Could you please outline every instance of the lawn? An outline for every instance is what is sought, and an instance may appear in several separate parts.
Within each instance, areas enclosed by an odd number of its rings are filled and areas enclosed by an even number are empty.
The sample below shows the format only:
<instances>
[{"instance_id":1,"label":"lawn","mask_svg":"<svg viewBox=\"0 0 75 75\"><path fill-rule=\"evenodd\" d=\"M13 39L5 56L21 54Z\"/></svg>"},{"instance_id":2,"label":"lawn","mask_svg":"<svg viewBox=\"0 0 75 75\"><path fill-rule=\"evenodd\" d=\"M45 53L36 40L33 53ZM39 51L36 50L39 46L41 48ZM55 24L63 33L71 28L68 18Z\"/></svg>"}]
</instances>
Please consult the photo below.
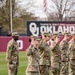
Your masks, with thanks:
<instances>
[{"instance_id":1,"label":"lawn","mask_svg":"<svg viewBox=\"0 0 75 75\"><path fill-rule=\"evenodd\" d=\"M19 61L19 67L18 74L16 75L26 75L25 72L27 65L27 57L25 51L23 52L19 52L19 56L20 60L19 58L20 63ZM4 52L0 52L0 75L8 75L8 72L6 60L5 57L6 59L6 53Z\"/></svg>"},{"instance_id":2,"label":"lawn","mask_svg":"<svg viewBox=\"0 0 75 75\"><path fill-rule=\"evenodd\" d=\"M25 71L27 66L27 60L26 53L24 52L20 52L19 55L20 59L19 66L18 75L25 75ZM5 59L6 57L6 53L2 53L1 51L0 56L0 75L8 75L7 64Z\"/></svg>"},{"instance_id":3,"label":"lawn","mask_svg":"<svg viewBox=\"0 0 75 75\"><path fill-rule=\"evenodd\" d=\"M19 57L20 57L20 62L19 62L19 70L18 70L18 74L17 75L26 75L25 72L27 66L27 57L25 51L24 52L21 52L19 53ZM6 58L6 53L2 53L2 52L0 53L0 75L8 75L7 64L5 59ZM52 75L52 74L49 74ZM50 73L52 73L50 72Z\"/></svg>"}]
</instances>

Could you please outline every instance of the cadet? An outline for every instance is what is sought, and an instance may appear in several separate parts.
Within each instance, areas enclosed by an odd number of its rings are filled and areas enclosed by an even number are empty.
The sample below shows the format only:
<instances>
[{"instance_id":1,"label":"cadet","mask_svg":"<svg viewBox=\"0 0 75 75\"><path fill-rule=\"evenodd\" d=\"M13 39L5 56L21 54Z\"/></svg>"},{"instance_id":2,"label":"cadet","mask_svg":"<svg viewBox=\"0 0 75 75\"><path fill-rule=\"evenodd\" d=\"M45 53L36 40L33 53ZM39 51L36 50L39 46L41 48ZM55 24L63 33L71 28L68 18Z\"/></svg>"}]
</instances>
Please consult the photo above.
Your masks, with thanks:
<instances>
[{"instance_id":1,"label":"cadet","mask_svg":"<svg viewBox=\"0 0 75 75\"><path fill-rule=\"evenodd\" d=\"M61 71L61 75L68 75L68 71L69 61L69 44L68 43L69 35L66 31L64 34L64 38L60 44L61 50L61 62L62 60L61 66L62 64Z\"/></svg>"},{"instance_id":2,"label":"cadet","mask_svg":"<svg viewBox=\"0 0 75 75\"><path fill-rule=\"evenodd\" d=\"M39 55L39 51L38 46L39 48L40 39L39 38L35 36L34 39L33 44L30 46L29 47L26 51L26 53L28 57L28 65L26 71L26 75L40 75L39 68L39 57L40 59Z\"/></svg>"},{"instance_id":3,"label":"cadet","mask_svg":"<svg viewBox=\"0 0 75 75\"><path fill-rule=\"evenodd\" d=\"M13 32L12 35L12 40L9 41L7 46L6 59L8 66L8 75L17 75L19 63L19 52L18 48L17 41L19 37L18 33L17 32Z\"/></svg>"},{"instance_id":4,"label":"cadet","mask_svg":"<svg viewBox=\"0 0 75 75\"><path fill-rule=\"evenodd\" d=\"M51 65L52 75L60 75L60 70L61 58L61 51L58 43L59 39L57 34L53 34L52 36L51 47L50 45L51 53Z\"/></svg>"},{"instance_id":5,"label":"cadet","mask_svg":"<svg viewBox=\"0 0 75 75\"><path fill-rule=\"evenodd\" d=\"M35 44L34 43L34 39L38 36L33 36L33 35L29 38L29 42L31 42L30 46L31 45Z\"/></svg>"},{"instance_id":6,"label":"cadet","mask_svg":"<svg viewBox=\"0 0 75 75\"><path fill-rule=\"evenodd\" d=\"M70 59L70 75L75 75L75 33L72 33L72 39L69 43L70 57L69 55Z\"/></svg>"},{"instance_id":7,"label":"cadet","mask_svg":"<svg viewBox=\"0 0 75 75\"><path fill-rule=\"evenodd\" d=\"M46 43L49 41L50 37L49 33L46 33L46 32L42 34L42 39L41 43L39 47L40 51L39 50L40 58L40 75L49 75L50 73L50 63L51 65L50 56L50 48L48 44Z\"/></svg>"}]
</instances>

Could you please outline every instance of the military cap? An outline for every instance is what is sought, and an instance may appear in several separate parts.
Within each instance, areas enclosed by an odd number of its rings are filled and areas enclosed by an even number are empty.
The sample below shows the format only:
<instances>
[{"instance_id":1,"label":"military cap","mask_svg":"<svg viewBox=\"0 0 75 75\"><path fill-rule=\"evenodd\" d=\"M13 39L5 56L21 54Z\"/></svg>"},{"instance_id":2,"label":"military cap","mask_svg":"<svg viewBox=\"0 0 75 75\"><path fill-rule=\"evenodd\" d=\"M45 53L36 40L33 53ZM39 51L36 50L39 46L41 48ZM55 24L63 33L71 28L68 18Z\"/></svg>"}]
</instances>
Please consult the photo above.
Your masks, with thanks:
<instances>
[{"instance_id":1,"label":"military cap","mask_svg":"<svg viewBox=\"0 0 75 75\"><path fill-rule=\"evenodd\" d=\"M33 36L32 34L31 39L34 38L34 40L39 40L41 39L37 36Z\"/></svg>"},{"instance_id":2,"label":"military cap","mask_svg":"<svg viewBox=\"0 0 75 75\"><path fill-rule=\"evenodd\" d=\"M35 39L36 36L31 35L29 39L29 42L31 42L31 40Z\"/></svg>"},{"instance_id":3,"label":"military cap","mask_svg":"<svg viewBox=\"0 0 75 75\"><path fill-rule=\"evenodd\" d=\"M69 33L67 32L63 32L62 35L69 35Z\"/></svg>"},{"instance_id":4,"label":"military cap","mask_svg":"<svg viewBox=\"0 0 75 75\"><path fill-rule=\"evenodd\" d=\"M75 32L72 32L71 35L75 35Z\"/></svg>"},{"instance_id":5,"label":"military cap","mask_svg":"<svg viewBox=\"0 0 75 75\"><path fill-rule=\"evenodd\" d=\"M53 33L52 36L58 36L58 34L57 33Z\"/></svg>"},{"instance_id":6,"label":"military cap","mask_svg":"<svg viewBox=\"0 0 75 75\"><path fill-rule=\"evenodd\" d=\"M52 38L58 37L60 36L56 33L53 33L52 36Z\"/></svg>"},{"instance_id":7,"label":"military cap","mask_svg":"<svg viewBox=\"0 0 75 75\"><path fill-rule=\"evenodd\" d=\"M14 32L13 31L12 36L19 36L18 32Z\"/></svg>"},{"instance_id":8,"label":"military cap","mask_svg":"<svg viewBox=\"0 0 75 75\"><path fill-rule=\"evenodd\" d=\"M46 32L45 32L41 34L45 36L50 36L50 33Z\"/></svg>"},{"instance_id":9,"label":"military cap","mask_svg":"<svg viewBox=\"0 0 75 75\"><path fill-rule=\"evenodd\" d=\"M30 38L33 39L31 38L36 38L38 36L34 36L32 34Z\"/></svg>"},{"instance_id":10,"label":"military cap","mask_svg":"<svg viewBox=\"0 0 75 75\"><path fill-rule=\"evenodd\" d=\"M34 40L40 41L41 39L39 37L35 37Z\"/></svg>"}]
</instances>

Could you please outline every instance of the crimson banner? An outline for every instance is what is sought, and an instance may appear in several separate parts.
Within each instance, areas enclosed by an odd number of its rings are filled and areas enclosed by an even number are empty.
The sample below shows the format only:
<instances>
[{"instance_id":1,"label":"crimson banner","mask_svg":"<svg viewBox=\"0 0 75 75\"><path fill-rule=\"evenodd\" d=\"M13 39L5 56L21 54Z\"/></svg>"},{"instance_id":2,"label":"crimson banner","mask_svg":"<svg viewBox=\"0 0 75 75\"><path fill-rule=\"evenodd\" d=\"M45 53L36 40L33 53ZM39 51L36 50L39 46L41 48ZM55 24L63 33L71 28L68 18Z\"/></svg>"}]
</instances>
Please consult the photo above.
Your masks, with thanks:
<instances>
[{"instance_id":1,"label":"crimson banner","mask_svg":"<svg viewBox=\"0 0 75 75\"><path fill-rule=\"evenodd\" d=\"M25 51L28 47L30 44L29 40L29 36L21 36L18 41L17 40L18 46L20 51ZM7 46L7 44L12 38L8 36L2 36L4 37L0 37L0 52L6 52ZM59 44L63 39L63 36L60 36ZM48 42L49 44L50 46L50 41ZM69 41L71 38L70 36L70 38Z\"/></svg>"},{"instance_id":2,"label":"crimson banner","mask_svg":"<svg viewBox=\"0 0 75 75\"><path fill-rule=\"evenodd\" d=\"M21 51L25 51L29 45L30 44L29 39L29 37L25 37L27 36L23 37L25 36L22 37L21 36L17 42L19 47L20 52ZM7 43L10 42L8 41L12 39L12 38L8 36L7 37L3 36L5 37L0 37L0 52L5 52L7 48Z\"/></svg>"}]
</instances>

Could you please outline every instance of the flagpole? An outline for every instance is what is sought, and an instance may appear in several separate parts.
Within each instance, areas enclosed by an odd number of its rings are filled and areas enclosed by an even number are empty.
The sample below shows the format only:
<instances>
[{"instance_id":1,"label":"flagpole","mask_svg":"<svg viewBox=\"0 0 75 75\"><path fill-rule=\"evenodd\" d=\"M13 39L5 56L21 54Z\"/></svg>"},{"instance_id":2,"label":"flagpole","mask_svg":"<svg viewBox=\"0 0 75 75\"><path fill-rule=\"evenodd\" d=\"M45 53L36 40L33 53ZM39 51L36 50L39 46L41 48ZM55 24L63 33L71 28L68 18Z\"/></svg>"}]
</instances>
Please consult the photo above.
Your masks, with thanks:
<instances>
[{"instance_id":1,"label":"flagpole","mask_svg":"<svg viewBox=\"0 0 75 75\"><path fill-rule=\"evenodd\" d=\"M46 0L44 0L44 12L45 12L47 17L46 20L47 22L48 20L48 15L47 8L47 4Z\"/></svg>"}]
</instances>

